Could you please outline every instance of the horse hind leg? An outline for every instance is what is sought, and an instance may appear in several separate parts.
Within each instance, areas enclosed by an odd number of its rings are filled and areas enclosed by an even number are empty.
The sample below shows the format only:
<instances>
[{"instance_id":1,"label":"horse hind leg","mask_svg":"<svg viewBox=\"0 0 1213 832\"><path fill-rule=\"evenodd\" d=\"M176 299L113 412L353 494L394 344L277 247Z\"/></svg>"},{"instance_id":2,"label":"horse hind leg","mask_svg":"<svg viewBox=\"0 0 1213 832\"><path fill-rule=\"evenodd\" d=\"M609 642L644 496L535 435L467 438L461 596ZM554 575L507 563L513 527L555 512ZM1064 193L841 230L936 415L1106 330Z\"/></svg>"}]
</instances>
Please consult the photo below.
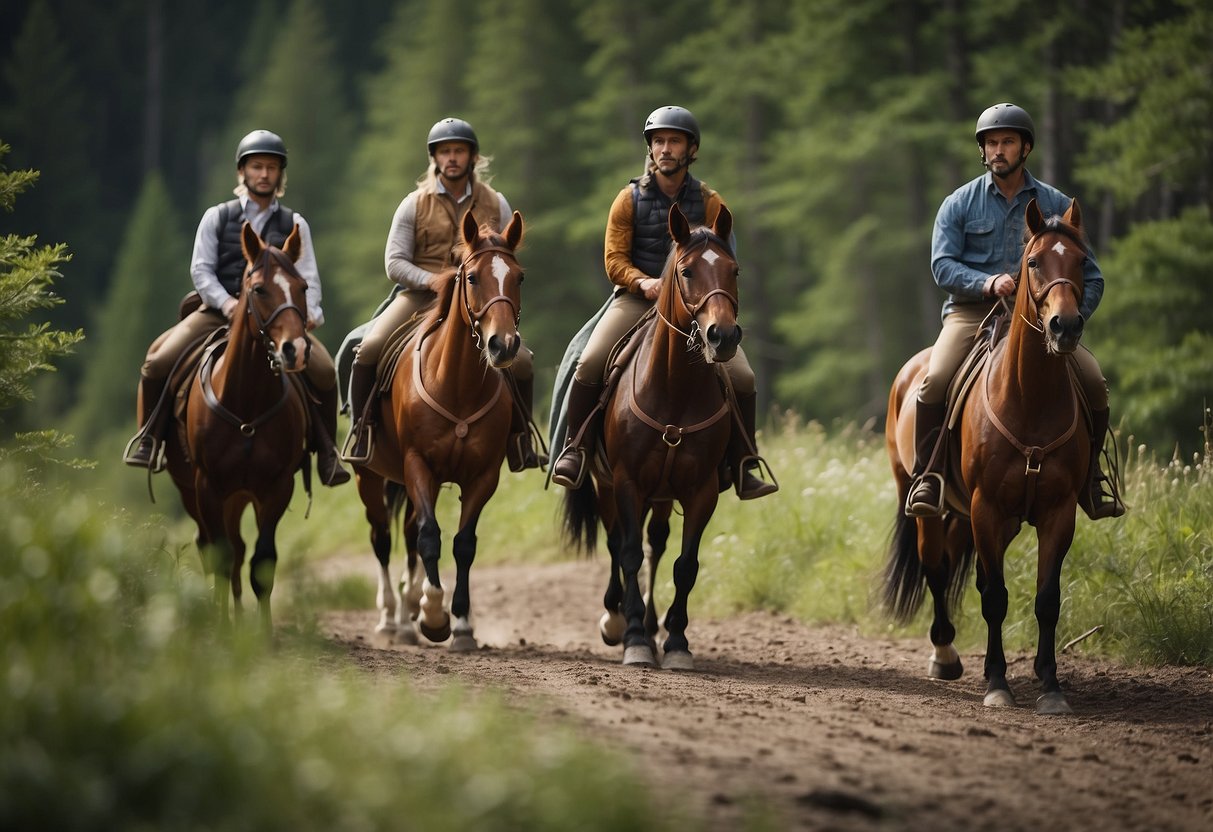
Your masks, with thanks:
<instances>
[{"instance_id":1,"label":"horse hind leg","mask_svg":"<svg viewBox=\"0 0 1213 832\"><path fill-rule=\"evenodd\" d=\"M617 527L608 531L606 536L608 550L610 554L610 567L607 588L603 598L604 610L599 622L599 631L604 644L612 647L617 646L622 642L626 626L626 620L621 611L624 593L624 589L620 565L620 534Z\"/></svg>"},{"instance_id":2,"label":"horse hind leg","mask_svg":"<svg viewBox=\"0 0 1213 832\"><path fill-rule=\"evenodd\" d=\"M658 617L655 600L655 589L659 565L666 549L670 532L669 518L672 511L672 502L664 501L655 505L647 527L647 548L646 552L647 576L645 591L645 631L655 651L656 639L659 633Z\"/></svg>"},{"instance_id":3,"label":"horse hind leg","mask_svg":"<svg viewBox=\"0 0 1213 832\"><path fill-rule=\"evenodd\" d=\"M400 605L397 609L397 640L401 643L415 645L419 643L417 635L416 623L419 618L423 583L423 573L418 547L418 536L415 513L409 511L409 519L405 522L402 535L406 563L400 579L399 588Z\"/></svg>"},{"instance_id":4,"label":"horse hind leg","mask_svg":"<svg viewBox=\"0 0 1213 832\"><path fill-rule=\"evenodd\" d=\"M364 507L364 515L370 527L369 540L379 567L378 585L376 597L376 608L379 613L379 620L374 630L375 635L391 638L398 632L397 617L398 597L390 576L391 533L389 508L387 504L383 479L366 469L358 469L356 481L358 493Z\"/></svg>"},{"instance_id":5,"label":"horse hind leg","mask_svg":"<svg viewBox=\"0 0 1213 832\"><path fill-rule=\"evenodd\" d=\"M956 631L950 617L963 591L965 578L973 560L973 546L970 528L965 519L951 515L944 522L942 555L932 565L924 565L924 575L933 600L933 619L930 631L933 653L928 666L928 677L948 681L959 679L963 674L963 664L953 644ZM923 523L934 523L934 519L926 519Z\"/></svg>"}]
</instances>

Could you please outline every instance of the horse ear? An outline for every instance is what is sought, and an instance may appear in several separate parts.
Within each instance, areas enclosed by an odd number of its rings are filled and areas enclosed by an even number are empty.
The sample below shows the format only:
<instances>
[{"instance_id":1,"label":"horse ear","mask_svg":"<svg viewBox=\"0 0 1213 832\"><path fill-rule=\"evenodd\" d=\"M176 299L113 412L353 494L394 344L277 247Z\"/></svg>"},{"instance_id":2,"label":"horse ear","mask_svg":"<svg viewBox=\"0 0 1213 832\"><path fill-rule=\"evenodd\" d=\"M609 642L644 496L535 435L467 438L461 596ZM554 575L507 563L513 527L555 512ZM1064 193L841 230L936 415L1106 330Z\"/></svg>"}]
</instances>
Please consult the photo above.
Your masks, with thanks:
<instances>
[{"instance_id":1,"label":"horse ear","mask_svg":"<svg viewBox=\"0 0 1213 832\"><path fill-rule=\"evenodd\" d=\"M283 246L283 250L291 260L293 262L297 262L302 252L302 241L299 223L296 223L293 227Z\"/></svg>"},{"instance_id":2,"label":"horse ear","mask_svg":"<svg viewBox=\"0 0 1213 832\"><path fill-rule=\"evenodd\" d=\"M676 202L671 205L669 214L668 223L670 233L673 240L679 244L683 244L689 239L690 231L689 222Z\"/></svg>"},{"instance_id":3,"label":"horse ear","mask_svg":"<svg viewBox=\"0 0 1213 832\"><path fill-rule=\"evenodd\" d=\"M1036 199L1034 197L1026 207L1025 216L1027 227L1032 234L1037 234L1043 226L1044 220Z\"/></svg>"},{"instance_id":4,"label":"horse ear","mask_svg":"<svg viewBox=\"0 0 1213 832\"><path fill-rule=\"evenodd\" d=\"M473 212L470 208L464 215L461 226L463 237L469 252L473 249L474 245L478 238L478 225L474 216Z\"/></svg>"},{"instance_id":5,"label":"horse ear","mask_svg":"<svg viewBox=\"0 0 1213 832\"><path fill-rule=\"evenodd\" d=\"M732 214L722 202L720 208L712 229L715 235L728 243L732 232L733 220Z\"/></svg>"},{"instance_id":6,"label":"horse ear","mask_svg":"<svg viewBox=\"0 0 1213 832\"><path fill-rule=\"evenodd\" d=\"M247 262L252 263L256 261L264 249L264 244L249 222L245 221L242 226L241 235L242 248Z\"/></svg>"},{"instance_id":7,"label":"horse ear","mask_svg":"<svg viewBox=\"0 0 1213 832\"><path fill-rule=\"evenodd\" d=\"M1071 201L1070 205L1063 216L1063 220L1068 224L1076 228L1082 228L1082 218L1078 200L1075 196Z\"/></svg>"},{"instance_id":8,"label":"horse ear","mask_svg":"<svg viewBox=\"0 0 1213 832\"><path fill-rule=\"evenodd\" d=\"M512 250L516 250L523 237L523 220L521 214L515 209L511 220L505 231L504 235L507 246Z\"/></svg>"}]
</instances>

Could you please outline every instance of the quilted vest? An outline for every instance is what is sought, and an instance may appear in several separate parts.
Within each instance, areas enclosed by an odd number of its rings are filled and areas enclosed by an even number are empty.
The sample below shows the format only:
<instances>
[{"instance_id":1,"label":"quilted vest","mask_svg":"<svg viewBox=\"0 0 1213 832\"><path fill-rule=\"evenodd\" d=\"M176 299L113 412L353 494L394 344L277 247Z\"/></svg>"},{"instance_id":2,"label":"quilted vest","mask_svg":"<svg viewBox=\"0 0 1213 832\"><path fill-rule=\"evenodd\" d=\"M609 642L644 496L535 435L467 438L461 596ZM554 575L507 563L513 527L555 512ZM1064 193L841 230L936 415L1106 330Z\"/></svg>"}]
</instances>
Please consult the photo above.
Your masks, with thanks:
<instances>
[{"instance_id":1,"label":"quilted vest","mask_svg":"<svg viewBox=\"0 0 1213 832\"><path fill-rule=\"evenodd\" d=\"M222 286L234 297L240 297L245 263L241 240L241 234L244 218L239 198L220 204L219 211L220 225L216 274ZM270 216L262 236L266 244L281 248L294 226L294 211L280 204L278 210Z\"/></svg>"},{"instance_id":2,"label":"quilted vest","mask_svg":"<svg viewBox=\"0 0 1213 832\"><path fill-rule=\"evenodd\" d=\"M632 179L634 215L631 259L633 264L647 275L654 278L659 277L668 257L671 243L668 227L668 217L672 202L654 182L648 188L642 187L639 179ZM688 173L676 200L692 227L705 224L706 209L700 182Z\"/></svg>"}]
</instances>

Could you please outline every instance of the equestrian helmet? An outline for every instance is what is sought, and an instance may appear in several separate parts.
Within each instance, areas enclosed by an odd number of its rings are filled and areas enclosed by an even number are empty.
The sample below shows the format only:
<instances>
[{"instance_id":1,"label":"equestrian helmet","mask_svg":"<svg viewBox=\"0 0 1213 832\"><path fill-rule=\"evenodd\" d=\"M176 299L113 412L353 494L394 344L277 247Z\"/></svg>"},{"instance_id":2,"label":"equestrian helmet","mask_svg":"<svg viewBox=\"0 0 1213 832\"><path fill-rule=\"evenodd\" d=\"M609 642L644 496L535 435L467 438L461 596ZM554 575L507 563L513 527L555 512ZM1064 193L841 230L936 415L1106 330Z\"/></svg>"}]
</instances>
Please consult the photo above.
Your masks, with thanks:
<instances>
[{"instance_id":1,"label":"equestrian helmet","mask_svg":"<svg viewBox=\"0 0 1213 832\"><path fill-rule=\"evenodd\" d=\"M686 133L689 137L692 144L699 145L700 141L700 130L697 120L689 110L678 106L663 106L653 111L646 120L643 133L646 145L651 144L651 136L654 131L665 129L671 129Z\"/></svg>"},{"instance_id":2,"label":"equestrian helmet","mask_svg":"<svg viewBox=\"0 0 1213 832\"><path fill-rule=\"evenodd\" d=\"M435 123L429 132L427 140L428 153L433 156L437 144L448 141L463 141L469 143L473 154L478 154L479 148L477 136L469 123L461 119L447 117Z\"/></svg>"},{"instance_id":3,"label":"equestrian helmet","mask_svg":"<svg viewBox=\"0 0 1213 832\"><path fill-rule=\"evenodd\" d=\"M282 139L276 133L259 129L249 133L240 141L236 153L236 164L237 168L241 167L246 157L256 154L267 154L279 156L281 160L281 165L284 170L287 165L287 149Z\"/></svg>"},{"instance_id":4,"label":"equestrian helmet","mask_svg":"<svg viewBox=\"0 0 1213 832\"><path fill-rule=\"evenodd\" d=\"M984 132L994 129L1010 129L1018 131L1024 138L1026 142L1034 146L1035 142L1034 136L1035 132L1032 118L1023 108L1011 103L1000 103L987 108L980 116L977 121L975 131L975 137L979 146L983 141L982 136Z\"/></svg>"}]
</instances>

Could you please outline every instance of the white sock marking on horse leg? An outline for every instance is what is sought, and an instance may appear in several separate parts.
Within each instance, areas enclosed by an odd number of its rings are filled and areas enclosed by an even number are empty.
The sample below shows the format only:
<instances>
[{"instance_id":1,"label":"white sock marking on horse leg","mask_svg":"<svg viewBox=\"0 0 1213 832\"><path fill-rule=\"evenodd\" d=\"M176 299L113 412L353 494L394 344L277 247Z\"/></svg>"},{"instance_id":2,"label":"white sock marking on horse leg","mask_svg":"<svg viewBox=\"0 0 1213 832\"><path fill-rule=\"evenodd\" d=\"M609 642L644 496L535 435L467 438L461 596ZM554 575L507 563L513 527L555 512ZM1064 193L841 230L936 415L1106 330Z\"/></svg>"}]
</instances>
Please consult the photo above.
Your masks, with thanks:
<instances>
[{"instance_id":1,"label":"white sock marking on horse leg","mask_svg":"<svg viewBox=\"0 0 1213 832\"><path fill-rule=\"evenodd\" d=\"M426 578L422 585L422 596L420 602L420 613L422 618L428 626L435 628L442 626L444 619L444 591L440 588L433 586Z\"/></svg>"},{"instance_id":2,"label":"white sock marking on horse leg","mask_svg":"<svg viewBox=\"0 0 1213 832\"><path fill-rule=\"evenodd\" d=\"M391 581L389 571L386 566L381 565L379 580L379 584L376 601L377 608L380 612L380 620L375 632L382 632L396 629L397 624L396 616L397 606L397 600L395 591Z\"/></svg>"}]
</instances>

